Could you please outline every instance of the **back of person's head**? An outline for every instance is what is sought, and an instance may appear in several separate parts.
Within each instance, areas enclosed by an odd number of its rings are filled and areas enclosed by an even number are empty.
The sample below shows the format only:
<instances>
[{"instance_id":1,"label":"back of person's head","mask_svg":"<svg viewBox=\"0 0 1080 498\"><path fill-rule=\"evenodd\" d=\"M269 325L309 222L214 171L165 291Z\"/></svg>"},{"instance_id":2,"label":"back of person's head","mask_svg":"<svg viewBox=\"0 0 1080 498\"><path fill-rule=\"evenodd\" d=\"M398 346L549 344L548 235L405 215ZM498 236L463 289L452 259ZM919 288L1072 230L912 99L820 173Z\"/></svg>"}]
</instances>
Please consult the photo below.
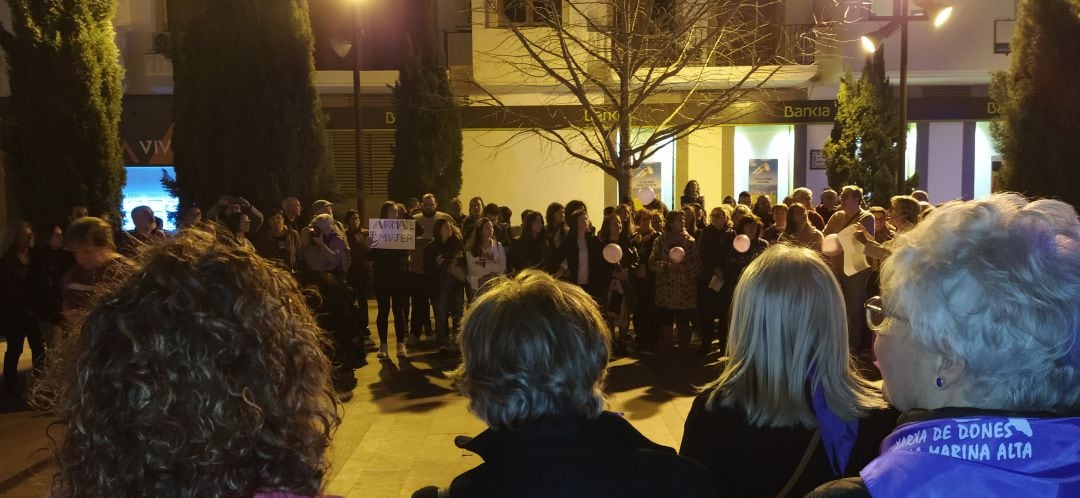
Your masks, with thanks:
<instances>
[{"instance_id":1,"label":"back of person's head","mask_svg":"<svg viewBox=\"0 0 1080 498\"><path fill-rule=\"evenodd\" d=\"M963 367L956 382L970 406L994 409L1070 413L1080 409L1080 267L1080 224L1075 208L1058 200L1029 201L1020 195L1007 193L972 201L947 203L893 241L893 253L882 265L881 285L884 308L906 318L913 341L925 354L939 356Z\"/></svg>"},{"instance_id":2,"label":"back of person's head","mask_svg":"<svg viewBox=\"0 0 1080 498\"><path fill-rule=\"evenodd\" d=\"M143 260L145 265L114 285L88 314L80 329L61 342L36 390L38 405L51 411L64 431L55 455L58 472L49 496L152 496L156 497L249 496L258 491L285 491L313 496L320 492L327 468L324 452L338 420L338 406L329 383L330 365L324 351L323 337L292 276L251 252L217 243L214 237L198 229L181 233L175 242L149 247Z\"/></svg>"},{"instance_id":3,"label":"back of person's head","mask_svg":"<svg viewBox=\"0 0 1080 498\"><path fill-rule=\"evenodd\" d=\"M869 408L883 406L880 395L851 366L848 344L848 331L843 297L838 283L818 253L809 249L787 244L776 244L767 249L745 269L735 290L731 307L730 330L727 345L729 357L718 380L710 385L709 406L734 406L743 409L752 425L771 427L817 427L814 412L807 402L811 394L806 390L821 388L831 410L843 419L852 420Z\"/></svg>"},{"instance_id":4,"label":"back of person's head","mask_svg":"<svg viewBox=\"0 0 1080 498\"><path fill-rule=\"evenodd\" d=\"M65 234L65 246L74 250L83 248L88 249L98 249L115 250L115 242L111 225L106 220L95 217L83 217L71 222Z\"/></svg>"},{"instance_id":5,"label":"back of person's head","mask_svg":"<svg viewBox=\"0 0 1080 498\"><path fill-rule=\"evenodd\" d=\"M904 219L909 223L915 225L919 220L919 216L922 210L918 200L911 196L893 196L890 201L898 210Z\"/></svg>"},{"instance_id":6,"label":"back of person's head","mask_svg":"<svg viewBox=\"0 0 1080 498\"><path fill-rule=\"evenodd\" d=\"M379 217L383 219L389 218L391 210L393 210L395 214L399 214L398 209L398 205L393 201L388 200L383 203L380 207L380 213Z\"/></svg>"},{"instance_id":7,"label":"back of person's head","mask_svg":"<svg viewBox=\"0 0 1080 498\"><path fill-rule=\"evenodd\" d=\"M541 418L567 416L597 417L605 405L602 389L609 352L609 334L604 321L591 297L578 286L559 281L541 271L525 270L513 278L500 280L474 302L465 316L460 341L463 362L453 374L457 387L469 400L469 410L494 429L515 428Z\"/></svg>"}]
</instances>

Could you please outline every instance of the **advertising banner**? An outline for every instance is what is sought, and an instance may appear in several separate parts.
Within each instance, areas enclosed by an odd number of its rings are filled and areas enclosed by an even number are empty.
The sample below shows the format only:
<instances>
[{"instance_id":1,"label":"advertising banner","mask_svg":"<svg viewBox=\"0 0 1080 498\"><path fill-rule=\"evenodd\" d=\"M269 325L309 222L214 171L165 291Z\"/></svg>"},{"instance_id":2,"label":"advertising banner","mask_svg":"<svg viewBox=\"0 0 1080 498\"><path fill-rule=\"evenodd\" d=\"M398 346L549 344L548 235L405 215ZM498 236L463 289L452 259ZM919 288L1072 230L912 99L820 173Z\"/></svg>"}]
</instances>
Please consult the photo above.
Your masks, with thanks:
<instances>
[{"instance_id":1,"label":"advertising banner","mask_svg":"<svg viewBox=\"0 0 1080 498\"><path fill-rule=\"evenodd\" d=\"M751 159L748 166L749 170L749 193L753 196L764 195L771 196L775 196L777 191L779 159Z\"/></svg>"},{"instance_id":2,"label":"advertising banner","mask_svg":"<svg viewBox=\"0 0 1080 498\"><path fill-rule=\"evenodd\" d=\"M639 192L647 188L653 189L653 196L657 199L663 199L662 190L662 168L660 162L643 162L639 168L631 169L631 178L630 182L631 194L634 198L635 204L635 208L640 208L640 200Z\"/></svg>"}]
</instances>

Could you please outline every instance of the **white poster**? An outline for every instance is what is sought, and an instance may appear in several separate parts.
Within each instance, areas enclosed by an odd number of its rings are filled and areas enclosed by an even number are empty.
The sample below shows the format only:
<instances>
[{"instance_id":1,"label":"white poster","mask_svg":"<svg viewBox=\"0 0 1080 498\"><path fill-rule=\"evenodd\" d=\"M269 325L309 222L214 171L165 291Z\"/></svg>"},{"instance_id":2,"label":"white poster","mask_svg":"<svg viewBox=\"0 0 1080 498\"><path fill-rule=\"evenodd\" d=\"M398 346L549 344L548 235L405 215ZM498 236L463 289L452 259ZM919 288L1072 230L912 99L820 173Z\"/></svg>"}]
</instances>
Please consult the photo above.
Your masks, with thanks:
<instances>
[{"instance_id":1,"label":"white poster","mask_svg":"<svg viewBox=\"0 0 1080 498\"><path fill-rule=\"evenodd\" d=\"M415 220L409 219L369 219L369 236L373 240L372 248L383 249L405 249L410 250L415 249L416 239L416 233Z\"/></svg>"}]
</instances>

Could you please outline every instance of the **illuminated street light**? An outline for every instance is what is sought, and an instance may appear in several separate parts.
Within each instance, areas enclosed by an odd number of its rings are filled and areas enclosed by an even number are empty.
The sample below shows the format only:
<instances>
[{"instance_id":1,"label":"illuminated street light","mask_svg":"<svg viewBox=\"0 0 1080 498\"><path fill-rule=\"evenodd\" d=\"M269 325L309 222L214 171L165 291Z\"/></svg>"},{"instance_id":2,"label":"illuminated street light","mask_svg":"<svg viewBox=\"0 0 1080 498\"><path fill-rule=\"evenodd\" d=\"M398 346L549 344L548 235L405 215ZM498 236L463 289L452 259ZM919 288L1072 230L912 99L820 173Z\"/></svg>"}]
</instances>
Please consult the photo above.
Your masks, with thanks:
<instances>
[{"instance_id":1,"label":"illuminated street light","mask_svg":"<svg viewBox=\"0 0 1080 498\"><path fill-rule=\"evenodd\" d=\"M899 30L901 34L900 75L900 134L898 141L899 164L896 172L897 192L903 194L905 182L908 88L907 82L908 62L908 21L932 21L936 29L947 22L954 9L936 0L909 0L923 10L921 15L911 15L908 0L893 0L893 16L871 16L871 20L889 21L887 24L876 30L860 37L861 47L868 52L875 52L884 40Z\"/></svg>"},{"instance_id":2,"label":"illuminated street light","mask_svg":"<svg viewBox=\"0 0 1080 498\"><path fill-rule=\"evenodd\" d=\"M899 21L892 21L875 31L862 36L860 39L862 47L867 53L874 53L884 40L901 28Z\"/></svg>"}]
</instances>

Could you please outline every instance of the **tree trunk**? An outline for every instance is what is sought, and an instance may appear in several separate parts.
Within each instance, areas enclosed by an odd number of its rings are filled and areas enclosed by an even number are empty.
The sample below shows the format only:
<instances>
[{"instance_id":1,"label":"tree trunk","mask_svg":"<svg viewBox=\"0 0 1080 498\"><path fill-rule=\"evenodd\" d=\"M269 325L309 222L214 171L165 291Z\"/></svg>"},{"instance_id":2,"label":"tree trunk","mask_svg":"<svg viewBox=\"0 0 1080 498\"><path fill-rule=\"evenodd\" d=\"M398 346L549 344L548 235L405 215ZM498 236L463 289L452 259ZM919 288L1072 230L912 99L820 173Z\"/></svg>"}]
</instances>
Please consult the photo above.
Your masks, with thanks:
<instances>
[{"instance_id":1,"label":"tree trunk","mask_svg":"<svg viewBox=\"0 0 1080 498\"><path fill-rule=\"evenodd\" d=\"M617 203L621 203L625 199L629 198L632 199L632 195L630 181L631 176L630 171L630 164L628 160L623 160L617 167L617 172L615 176L618 186L618 194Z\"/></svg>"}]
</instances>

